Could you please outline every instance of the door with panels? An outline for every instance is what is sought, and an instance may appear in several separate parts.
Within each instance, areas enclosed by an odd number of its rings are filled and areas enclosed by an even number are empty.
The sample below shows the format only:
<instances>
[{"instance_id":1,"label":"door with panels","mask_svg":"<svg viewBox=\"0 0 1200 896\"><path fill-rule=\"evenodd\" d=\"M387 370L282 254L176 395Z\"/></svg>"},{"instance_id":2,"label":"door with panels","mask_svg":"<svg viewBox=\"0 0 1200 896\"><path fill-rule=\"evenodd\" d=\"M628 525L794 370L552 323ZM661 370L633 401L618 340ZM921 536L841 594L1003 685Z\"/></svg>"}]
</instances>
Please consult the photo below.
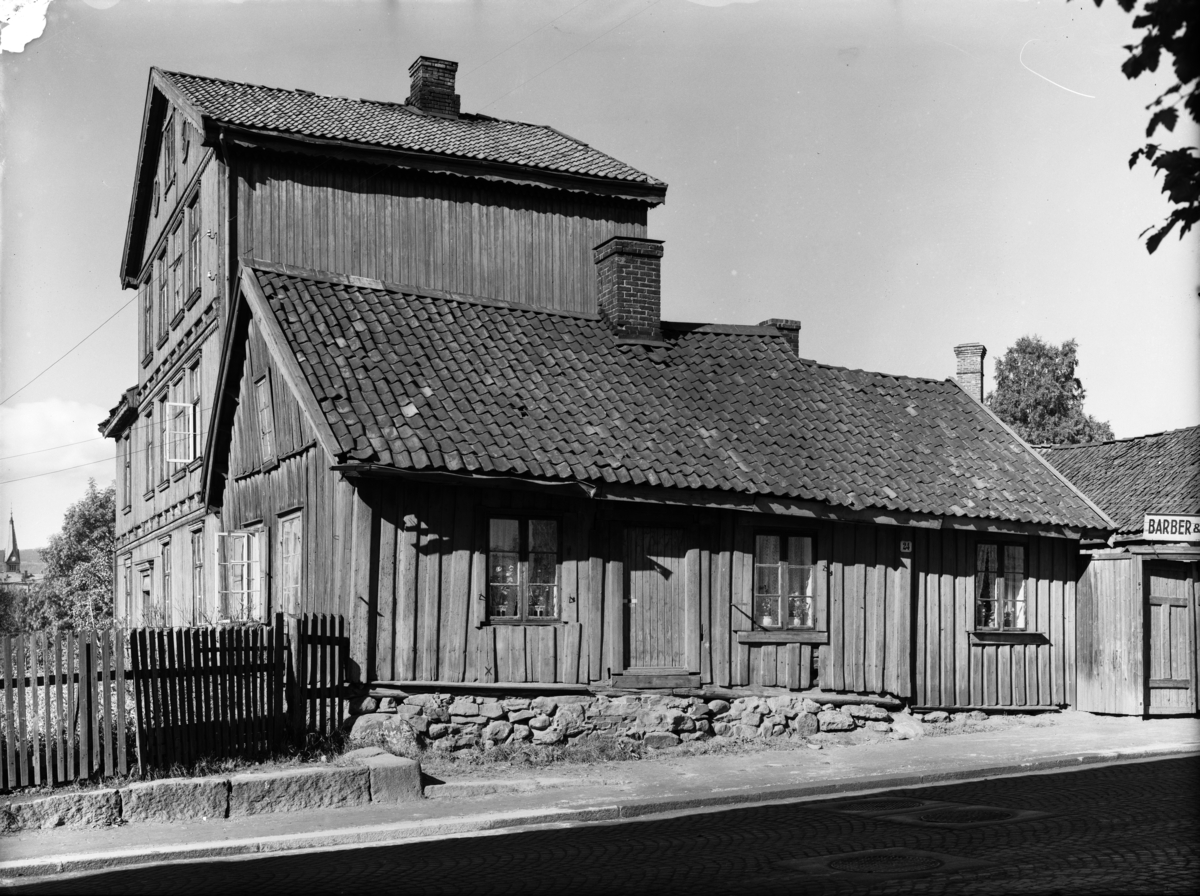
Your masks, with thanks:
<instances>
[{"instance_id":1,"label":"door with panels","mask_svg":"<svg viewBox=\"0 0 1200 896\"><path fill-rule=\"evenodd\" d=\"M1192 570L1192 564L1147 560L1143 574L1147 620L1145 632L1148 668L1146 711L1149 715L1196 713L1196 654Z\"/></svg>"}]
</instances>

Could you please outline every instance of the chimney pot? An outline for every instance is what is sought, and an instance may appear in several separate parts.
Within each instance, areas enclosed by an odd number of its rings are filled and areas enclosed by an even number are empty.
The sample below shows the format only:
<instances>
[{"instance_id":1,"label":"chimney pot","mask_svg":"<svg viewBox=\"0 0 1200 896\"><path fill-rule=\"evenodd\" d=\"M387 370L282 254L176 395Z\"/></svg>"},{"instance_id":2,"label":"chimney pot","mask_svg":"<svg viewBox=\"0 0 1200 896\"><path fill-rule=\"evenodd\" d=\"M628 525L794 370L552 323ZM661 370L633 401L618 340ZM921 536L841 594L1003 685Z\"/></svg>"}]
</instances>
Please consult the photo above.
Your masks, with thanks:
<instances>
[{"instance_id":1,"label":"chimney pot","mask_svg":"<svg viewBox=\"0 0 1200 896\"><path fill-rule=\"evenodd\" d=\"M411 85L408 103L424 112L442 117L457 118L460 111L460 97L455 92L455 79L458 66L457 62L424 56L420 56L410 66Z\"/></svg>"},{"instance_id":2,"label":"chimney pot","mask_svg":"<svg viewBox=\"0 0 1200 896\"><path fill-rule=\"evenodd\" d=\"M801 327L801 321L792 319L777 319L773 318L761 322L758 326L773 327L779 331L789 342L797 357L799 356L799 339Z\"/></svg>"},{"instance_id":3,"label":"chimney pot","mask_svg":"<svg viewBox=\"0 0 1200 896\"><path fill-rule=\"evenodd\" d=\"M956 379L961 388L982 404L984 397L984 372L983 363L987 350L984 345L976 343L968 343L955 346L954 350L957 360Z\"/></svg>"},{"instance_id":4,"label":"chimney pot","mask_svg":"<svg viewBox=\"0 0 1200 896\"><path fill-rule=\"evenodd\" d=\"M661 280L660 273L663 242L644 238L618 236L609 239L594 248L593 255L597 271L597 300L599 312L621 340L661 342Z\"/></svg>"}]
</instances>

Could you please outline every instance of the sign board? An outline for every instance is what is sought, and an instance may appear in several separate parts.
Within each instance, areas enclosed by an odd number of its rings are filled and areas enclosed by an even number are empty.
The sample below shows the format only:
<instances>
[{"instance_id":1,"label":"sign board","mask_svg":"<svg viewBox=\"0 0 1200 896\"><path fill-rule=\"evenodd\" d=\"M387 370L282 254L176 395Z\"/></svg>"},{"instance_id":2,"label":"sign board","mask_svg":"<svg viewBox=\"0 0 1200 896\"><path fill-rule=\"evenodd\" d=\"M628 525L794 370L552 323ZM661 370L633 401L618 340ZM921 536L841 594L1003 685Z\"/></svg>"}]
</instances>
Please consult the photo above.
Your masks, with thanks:
<instances>
[{"instance_id":1,"label":"sign board","mask_svg":"<svg viewBox=\"0 0 1200 896\"><path fill-rule=\"evenodd\" d=\"M900 553L903 555L911 555L913 548L912 541L908 540L900 540Z\"/></svg>"},{"instance_id":2,"label":"sign board","mask_svg":"<svg viewBox=\"0 0 1200 896\"><path fill-rule=\"evenodd\" d=\"M1144 519L1143 537L1147 540L1169 542L1200 542L1200 515L1162 514L1146 513Z\"/></svg>"}]
</instances>

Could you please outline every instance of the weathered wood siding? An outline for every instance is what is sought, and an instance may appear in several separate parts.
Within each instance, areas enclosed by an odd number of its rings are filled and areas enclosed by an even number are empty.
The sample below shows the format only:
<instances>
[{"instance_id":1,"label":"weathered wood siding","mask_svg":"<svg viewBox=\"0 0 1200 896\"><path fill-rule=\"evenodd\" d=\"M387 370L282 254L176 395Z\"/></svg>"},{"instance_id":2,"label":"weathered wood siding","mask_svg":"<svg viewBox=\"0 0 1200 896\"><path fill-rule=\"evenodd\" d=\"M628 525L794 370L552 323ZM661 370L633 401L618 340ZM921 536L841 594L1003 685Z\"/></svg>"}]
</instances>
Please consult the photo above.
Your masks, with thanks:
<instances>
[{"instance_id":1,"label":"weathered wood siding","mask_svg":"<svg viewBox=\"0 0 1200 896\"><path fill-rule=\"evenodd\" d=\"M645 237L647 207L642 203L406 171L402 169L283 161L275 157L255 156L238 160L235 167L239 181L238 254L310 268L566 310L596 311L596 280L591 248L614 235Z\"/></svg>"},{"instance_id":2,"label":"weathered wood siding","mask_svg":"<svg viewBox=\"0 0 1200 896\"><path fill-rule=\"evenodd\" d=\"M1021 540L1027 551L1027 631L1045 637L1005 644L977 643L971 636L974 624L976 544L996 539L963 531L914 529L916 582L915 677L915 702L924 706L1045 706L1075 703L1075 569L1077 544L1064 539L1033 537Z\"/></svg>"},{"instance_id":3,"label":"weathered wood siding","mask_svg":"<svg viewBox=\"0 0 1200 896\"><path fill-rule=\"evenodd\" d=\"M1085 558L1078 585L1077 630L1077 708L1083 711L1118 714L1141 714L1144 708L1145 672L1145 650L1143 644L1143 606L1140 556L1126 555Z\"/></svg>"}]
</instances>

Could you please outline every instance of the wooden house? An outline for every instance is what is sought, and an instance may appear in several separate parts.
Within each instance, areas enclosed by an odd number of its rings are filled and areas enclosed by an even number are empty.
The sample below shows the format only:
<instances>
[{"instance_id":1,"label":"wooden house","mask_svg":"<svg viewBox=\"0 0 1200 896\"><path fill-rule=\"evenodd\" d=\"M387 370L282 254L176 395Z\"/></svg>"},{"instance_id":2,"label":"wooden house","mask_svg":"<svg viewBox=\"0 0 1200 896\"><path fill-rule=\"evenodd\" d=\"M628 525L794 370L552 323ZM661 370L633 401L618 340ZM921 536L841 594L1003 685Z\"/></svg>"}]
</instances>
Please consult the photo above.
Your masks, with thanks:
<instances>
[{"instance_id":1,"label":"wooden house","mask_svg":"<svg viewBox=\"0 0 1200 896\"><path fill-rule=\"evenodd\" d=\"M213 619L261 619L271 612L340 614L349 621L353 681L433 688L743 688L893 696L920 707L1048 707L1074 703L1076 567L1081 537L1104 538L1112 521L981 405L981 346L960 346L960 383L846 370L799 358L799 322L779 318L751 326L666 322L660 316L660 242L646 237L646 210L666 197L663 183L552 129L460 113L453 91L453 63L418 59L409 104L370 103L156 72L150 89L200 128L224 169L223 255L228 300L195 500L211 537L211 567L193 593Z\"/></svg>"},{"instance_id":2,"label":"wooden house","mask_svg":"<svg viewBox=\"0 0 1200 896\"><path fill-rule=\"evenodd\" d=\"M1077 590L1077 708L1093 712L1141 715L1190 714L1196 712L1197 644L1200 639L1200 489L1200 426L1185 429L1086 445L1059 446L1042 450L1048 459L1086 493L1117 523L1111 543L1083 551Z\"/></svg>"}]
</instances>

